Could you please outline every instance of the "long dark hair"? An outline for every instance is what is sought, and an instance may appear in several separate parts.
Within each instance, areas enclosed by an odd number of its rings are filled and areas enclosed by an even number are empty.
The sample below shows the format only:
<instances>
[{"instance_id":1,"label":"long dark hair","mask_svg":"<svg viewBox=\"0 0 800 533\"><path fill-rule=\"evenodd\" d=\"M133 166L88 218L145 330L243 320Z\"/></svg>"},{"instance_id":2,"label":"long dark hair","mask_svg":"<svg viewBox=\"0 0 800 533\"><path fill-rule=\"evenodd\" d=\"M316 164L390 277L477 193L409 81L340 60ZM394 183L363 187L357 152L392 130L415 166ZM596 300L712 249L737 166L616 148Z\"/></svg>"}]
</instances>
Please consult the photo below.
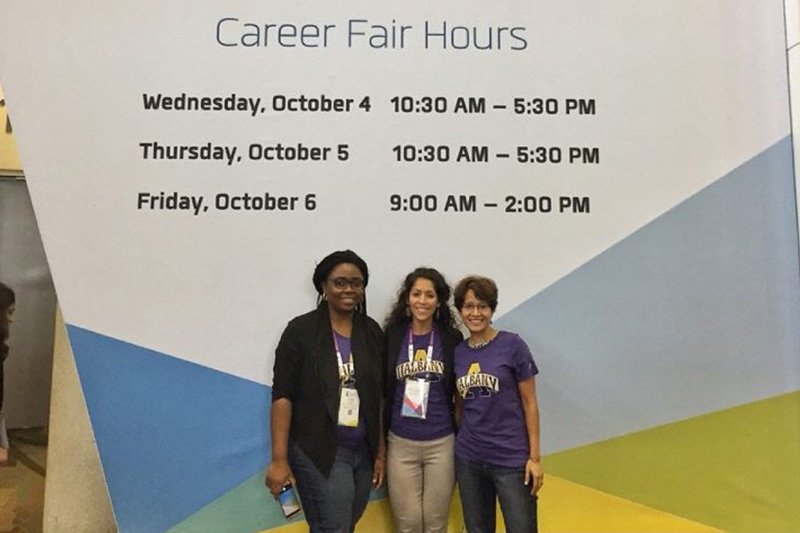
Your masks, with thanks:
<instances>
[{"instance_id":1,"label":"long dark hair","mask_svg":"<svg viewBox=\"0 0 800 533\"><path fill-rule=\"evenodd\" d=\"M0 283L0 360L4 359L7 354L9 349L5 341L7 340L9 332L9 325L7 321L7 311L15 302L15 295L13 290L9 287L1 282Z\"/></svg>"},{"instance_id":2,"label":"long dark hair","mask_svg":"<svg viewBox=\"0 0 800 533\"><path fill-rule=\"evenodd\" d=\"M450 307L448 303L451 295L451 290L443 275L435 269L427 267L419 267L407 275L397 294L397 298L385 322L386 327L410 320L407 314L409 295L414 284L420 278L428 279L433 283L438 301L437 309L434 315L434 320L441 330L456 329L456 323Z\"/></svg>"}]
</instances>

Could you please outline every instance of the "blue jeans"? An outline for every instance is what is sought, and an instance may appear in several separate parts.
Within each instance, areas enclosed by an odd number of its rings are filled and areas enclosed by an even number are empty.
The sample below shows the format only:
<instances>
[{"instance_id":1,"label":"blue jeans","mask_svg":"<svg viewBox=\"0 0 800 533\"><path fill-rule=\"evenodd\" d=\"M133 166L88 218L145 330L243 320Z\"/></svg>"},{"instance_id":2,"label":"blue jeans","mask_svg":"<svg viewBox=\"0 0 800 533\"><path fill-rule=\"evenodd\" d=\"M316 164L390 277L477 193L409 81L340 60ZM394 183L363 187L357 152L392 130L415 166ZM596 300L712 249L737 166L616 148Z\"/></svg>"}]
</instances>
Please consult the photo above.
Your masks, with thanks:
<instances>
[{"instance_id":1,"label":"blue jeans","mask_svg":"<svg viewBox=\"0 0 800 533\"><path fill-rule=\"evenodd\" d=\"M469 533L494 533L496 525L496 499L499 498L501 510L505 523L507 533L534 533L538 532L537 517L537 498L530 494L530 486L524 485L524 468L511 468L496 466L481 462L462 459L456 456L456 473L466 528Z\"/></svg>"},{"instance_id":2,"label":"blue jeans","mask_svg":"<svg viewBox=\"0 0 800 533\"><path fill-rule=\"evenodd\" d=\"M372 484L372 465L366 444L357 450L338 446L334 463L327 479L323 474L297 444L290 440L289 449L289 463L297 483L297 489L311 533L352 533L357 522L361 517L367 505Z\"/></svg>"}]
</instances>

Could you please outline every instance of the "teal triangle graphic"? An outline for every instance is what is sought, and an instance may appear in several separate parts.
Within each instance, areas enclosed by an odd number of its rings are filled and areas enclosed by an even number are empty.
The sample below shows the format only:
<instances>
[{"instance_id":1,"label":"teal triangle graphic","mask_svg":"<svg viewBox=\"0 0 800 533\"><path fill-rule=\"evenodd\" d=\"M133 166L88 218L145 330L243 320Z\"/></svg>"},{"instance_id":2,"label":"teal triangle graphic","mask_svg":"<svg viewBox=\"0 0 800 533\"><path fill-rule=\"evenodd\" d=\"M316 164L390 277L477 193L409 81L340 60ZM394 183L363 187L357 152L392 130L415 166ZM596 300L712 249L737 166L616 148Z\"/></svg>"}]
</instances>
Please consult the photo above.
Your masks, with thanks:
<instances>
[{"instance_id":1,"label":"teal triangle graphic","mask_svg":"<svg viewBox=\"0 0 800 533\"><path fill-rule=\"evenodd\" d=\"M266 490L264 483L264 473L263 470L220 498L169 530L169 533L250 533L264 530L304 520L302 513L292 518L290 523L286 521L278 504Z\"/></svg>"}]
</instances>

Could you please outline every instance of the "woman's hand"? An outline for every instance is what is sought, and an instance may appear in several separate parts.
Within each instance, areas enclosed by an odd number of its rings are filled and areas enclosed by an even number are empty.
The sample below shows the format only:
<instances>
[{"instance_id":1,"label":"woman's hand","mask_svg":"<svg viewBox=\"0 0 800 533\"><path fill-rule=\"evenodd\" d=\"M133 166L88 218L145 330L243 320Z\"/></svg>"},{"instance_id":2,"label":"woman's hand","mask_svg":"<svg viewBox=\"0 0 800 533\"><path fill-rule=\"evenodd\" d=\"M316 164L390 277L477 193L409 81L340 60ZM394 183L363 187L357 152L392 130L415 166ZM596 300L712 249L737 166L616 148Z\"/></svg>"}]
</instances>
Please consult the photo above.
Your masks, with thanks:
<instances>
[{"instance_id":1,"label":"woman's hand","mask_svg":"<svg viewBox=\"0 0 800 533\"><path fill-rule=\"evenodd\" d=\"M380 457L380 456L375 459L373 473L373 477L372 481L374 489L380 488L383 484L385 477L385 457Z\"/></svg>"},{"instance_id":2,"label":"woman's hand","mask_svg":"<svg viewBox=\"0 0 800 533\"><path fill-rule=\"evenodd\" d=\"M524 482L526 486L530 484L531 486L531 494L534 495L539 491L543 484L543 470L540 461L528 458L525 468L525 475Z\"/></svg>"},{"instance_id":3,"label":"woman's hand","mask_svg":"<svg viewBox=\"0 0 800 533\"><path fill-rule=\"evenodd\" d=\"M274 497L278 496L284 486L289 483L295 486L295 479L286 460L276 460L271 463L267 470L265 484Z\"/></svg>"}]
</instances>

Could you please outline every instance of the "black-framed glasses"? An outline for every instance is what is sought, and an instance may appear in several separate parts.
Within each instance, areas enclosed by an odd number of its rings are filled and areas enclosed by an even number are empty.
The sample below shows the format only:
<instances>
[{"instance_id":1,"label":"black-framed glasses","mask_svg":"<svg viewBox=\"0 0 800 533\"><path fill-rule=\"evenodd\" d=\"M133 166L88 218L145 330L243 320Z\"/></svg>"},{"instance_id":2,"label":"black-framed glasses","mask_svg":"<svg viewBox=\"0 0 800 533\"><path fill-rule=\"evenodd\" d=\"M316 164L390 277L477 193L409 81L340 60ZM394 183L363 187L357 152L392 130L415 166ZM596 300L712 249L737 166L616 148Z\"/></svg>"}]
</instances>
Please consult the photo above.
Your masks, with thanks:
<instances>
[{"instance_id":1,"label":"black-framed glasses","mask_svg":"<svg viewBox=\"0 0 800 533\"><path fill-rule=\"evenodd\" d=\"M340 289L344 289L348 286L355 290L361 290L364 286L364 279L359 277L348 278L342 277L335 278L327 279L335 288Z\"/></svg>"},{"instance_id":2,"label":"black-framed glasses","mask_svg":"<svg viewBox=\"0 0 800 533\"><path fill-rule=\"evenodd\" d=\"M491 308L488 304L481 302L477 303L471 303L463 304L461 310L472 313L471 312L477 311L481 313L485 313L491 310Z\"/></svg>"}]
</instances>

